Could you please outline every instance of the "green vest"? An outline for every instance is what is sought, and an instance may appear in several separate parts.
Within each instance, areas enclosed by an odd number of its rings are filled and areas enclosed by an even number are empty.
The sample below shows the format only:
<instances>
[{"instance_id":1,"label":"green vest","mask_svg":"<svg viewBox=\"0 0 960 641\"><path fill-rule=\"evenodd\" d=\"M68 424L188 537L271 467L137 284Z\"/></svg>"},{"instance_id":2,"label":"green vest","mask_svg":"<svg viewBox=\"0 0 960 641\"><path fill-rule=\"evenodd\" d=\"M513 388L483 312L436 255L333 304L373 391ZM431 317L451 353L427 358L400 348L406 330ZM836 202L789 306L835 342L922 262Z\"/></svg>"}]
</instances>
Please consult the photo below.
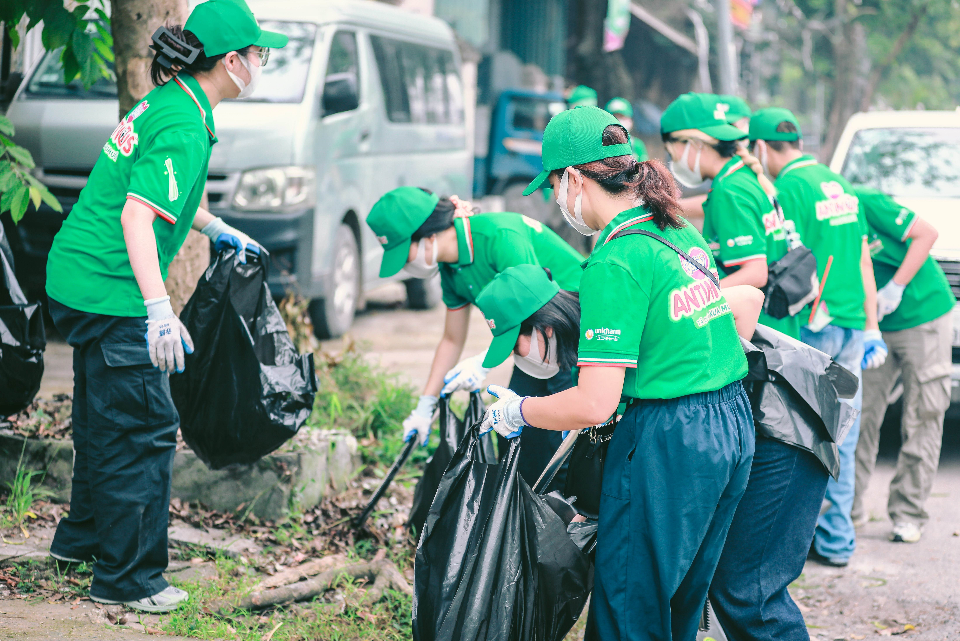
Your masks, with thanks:
<instances>
[{"instance_id":1,"label":"green vest","mask_svg":"<svg viewBox=\"0 0 960 641\"><path fill-rule=\"evenodd\" d=\"M719 389L746 376L747 365L731 309L718 288L702 273L667 246L654 239L636 235L619 238L608 243L607 239L621 229L637 228L658 234L717 272L706 243L693 227L659 229L648 212L640 207L621 212L602 230L595 248L585 263L580 292L581 312L581 338L579 343L578 366L611 366L627 368L622 395L642 399L669 399Z\"/></svg>"},{"instance_id":2,"label":"green vest","mask_svg":"<svg viewBox=\"0 0 960 641\"><path fill-rule=\"evenodd\" d=\"M185 73L163 86L154 89L124 117L104 146L78 201L56 235L48 258L46 290L50 297L64 305L84 312L125 317L147 316L143 299L131 267L121 225L121 213L128 199L139 201L157 214L154 224L161 275L165 280L168 267L183 243L190 229L204 190L212 145L216 140L212 115L208 100L195 79Z\"/></svg>"},{"instance_id":3,"label":"green vest","mask_svg":"<svg viewBox=\"0 0 960 641\"><path fill-rule=\"evenodd\" d=\"M915 213L897 203L893 199L879 191L867 188L857 188L856 192L864 211L870 234L868 239L872 258L876 283L878 290L887 284L900 266L912 241L907 238L917 218ZM900 305L892 313L885 316L879 325L882 331L897 331L912 328L938 318L951 311L957 302L943 271L932 257L928 257L914 277L906 287Z\"/></svg>"},{"instance_id":4,"label":"green vest","mask_svg":"<svg viewBox=\"0 0 960 641\"><path fill-rule=\"evenodd\" d=\"M786 236L780 219L773 207L771 201L758 182L756 174L736 155L724 167L713 181L711 190L703 206L705 216L703 233L723 277L733 274L743 263L761 258L769 265L781 259L787 252ZM799 340L800 316L776 319L762 312L759 322Z\"/></svg>"},{"instance_id":5,"label":"green vest","mask_svg":"<svg viewBox=\"0 0 960 641\"><path fill-rule=\"evenodd\" d=\"M458 263L441 263L440 270L444 304L450 309L457 309L473 303L480 292L497 275L509 267L526 264L533 264L548 268L562 290L578 291L582 271L580 267L583 257L553 231L538 221L515 213L485 213L453 220L458 240Z\"/></svg>"}]
</instances>

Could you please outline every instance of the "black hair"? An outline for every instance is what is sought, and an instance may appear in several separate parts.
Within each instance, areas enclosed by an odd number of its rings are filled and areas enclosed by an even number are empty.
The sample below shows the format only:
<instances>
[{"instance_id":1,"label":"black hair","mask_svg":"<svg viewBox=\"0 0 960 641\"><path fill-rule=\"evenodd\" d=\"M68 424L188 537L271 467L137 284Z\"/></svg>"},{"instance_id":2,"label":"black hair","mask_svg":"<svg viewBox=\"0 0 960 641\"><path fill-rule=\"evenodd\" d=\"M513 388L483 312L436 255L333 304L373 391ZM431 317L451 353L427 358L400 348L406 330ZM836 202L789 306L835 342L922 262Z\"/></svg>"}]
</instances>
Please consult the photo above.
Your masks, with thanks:
<instances>
[{"instance_id":1,"label":"black hair","mask_svg":"<svg viewBox=\"0 0 960 641\"><path fill-rule=\"evenodd\" d=\"M723 141L719 141L715 144L710 144L705 141L699 141L712 148L723 158L731 158L738 153L738 149L741 148L742 140ZM679 140L673 136L673 132L661 134L661 138L664 143L675 142Z\"/></svg>"},{"instance_id":2,"label":"black hair","mask_svg":"<svg viewBox=\"0 0 960 641\"><path fill-rule=\"evenodd\" d=\"M434 209L421 226L412 234L411 240L414 244L423 238L427 238L448 229L453 226L456 208L450 199L441 197ZM426 193L432 194L431 190L421 187L420 189Z\"/></svg>"},{"instance_id":3,"label":"black hair","mask_svg":"<svg viewBox=\"0 0 960 641\"><path fill-rule=\"evenodd\" d=\"M681 210L678 202L680 191L671 173L659 160L650 160L638 163L632 155L623 155L590 162L576 167L579 171L596 182L609 194L619 195L629 191L637 198L642 199L645 207L653 216L654 221L661 230L669 227L680 229L686 225L680 216ZM603 130L602 141L603 146L629 143L629 135L622 125L609 125ZM562 177L563 169L552 172L557 178Z\"/></svg>"},{"instance_id":4,"label":"black hair","mask_svg":"<svg viewBox=\"0 0 960 641\"><path fill-rule=\"evenodd\" d=\"M520 335L530 335L532 340L534 329L542 338L545 347L548 343L545 331L548 327L552 329L557 341L557 360L561 371L568 371L576 365L580 333L580 308L579 297L576 292L561 290L541 308L520 324Z\"/></svg>"},{"instance_id":5,"label":"black hair","mask_svg":"<svg viewBox=\"0 0 960 641\"><path fill-rule=\"evenodd\" d=\"M778 152L782 152L787 148L799 150L801 147L801 140L799 136L796 140L790 141L779 141L765 140L765 143L771 148ZM783 121L776 126L776 131L782 133L799 133L797 128L791 121Z\"/></svg>"},{"instance_id":6,"label":"black hair","mask_svg":"<svg viewBox=\"0 0 960 641\"><path fill-rule=\"evenodd\" d=\"M156 42L150 47L156 51L150 67L150 77L155 86L163 86L180 71L184 71L191 75L212 71L218 62L225 57L226 53L207 57L203 50L203 45L193 33L179 25L174 25L159 29L154 36ZM250 46L235 50L240 56L244 56L249 52ZM181 69L171 69L171 64ZM200 50L194 57L194 50ZM191 58L193 62L185 62ZM160 40L156 41L159 35Z\"/></svg>"}]
</instances>

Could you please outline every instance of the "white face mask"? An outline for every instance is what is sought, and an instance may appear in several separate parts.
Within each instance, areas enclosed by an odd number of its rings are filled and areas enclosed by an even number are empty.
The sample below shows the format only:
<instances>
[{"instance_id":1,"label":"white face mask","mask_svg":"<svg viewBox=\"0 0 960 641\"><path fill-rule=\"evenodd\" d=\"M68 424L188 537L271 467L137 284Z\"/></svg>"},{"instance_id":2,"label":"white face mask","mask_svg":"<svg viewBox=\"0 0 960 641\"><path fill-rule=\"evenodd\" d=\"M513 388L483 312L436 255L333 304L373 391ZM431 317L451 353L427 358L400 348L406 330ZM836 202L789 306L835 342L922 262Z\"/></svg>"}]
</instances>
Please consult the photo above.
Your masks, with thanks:
<instances>
[{"instance_id":1,"label":"white face mask","mask_svg":"<svg viewBox=\"0 0 960 641\"><path fill-rule=\"evenodd\" d=\"M571 215L567 206L569 177L568 176L570 172L575 170L568 168L563 173L557 193L557 202L564 218L576 231L585 236L592 236L598 232L586 225L582 217L581 204L582 206L582 191L575 196L574 216Z\"/></svg>"},{"instance_id":2,"label":"white face mask","mask_svg":"<svg viewBox=\"0 0 960 641\"><path fill-rule=\"evenodd\" d=\"M434 237L433 244L432 256L432 264L428 263L426 259L426 238L421 238L418 244L417 252L413 260L409 262L405 265L404 269L411 278L428 279L434 276L439 270L439 265L437 260L438 254L438 243Z\"/></svg>"},{"instance_id":3,"label":"white face mask","mask_svg":"<svg viewBox=\"0 0 960 641\"><path fill-rule=\"evenodd\" d=\"M695 188L704 182L700 167L701 148L697 147L697 154L694 163L694 168L691 170L688 163L689 152L692 146L689 140L685 146L684 151L679 161L675 161L671 160L670 167L672 172L678 181L684 186L688 188Z\"/></svg>"},{"instance_id":4,"label":"white face mask","mask_svg":"<svg viewBox=\"0 0 960 641\"><path fill-rule=\"evenodd\" d=\"M246 98L250 96L254 93L261 77L262 67L258 66L254 66L247 60L245 56L238 54L239 59L241 63L250 75L251 79L249 84L244 82L240 77L233 73L227 68L227 73L240 90L238 98ZM223 60L224 66L226 69L225 57Z\"/></svg>"},{"instance_id":5,"label":"white face mask","mask_svg":"<svg viewBox=\"0 0 960 641\"><path fill-rule=\"evenodd\" d=\"M559 371L559 366L557 358L557 343L555 334L547 339L547 357L545 363L543 356L542 337L538 331L534 330L531 336L530 348L526 357L514 353L514 360L518 369L532 377L543 380L553 378Z\"/></svg>"}]
</instances>

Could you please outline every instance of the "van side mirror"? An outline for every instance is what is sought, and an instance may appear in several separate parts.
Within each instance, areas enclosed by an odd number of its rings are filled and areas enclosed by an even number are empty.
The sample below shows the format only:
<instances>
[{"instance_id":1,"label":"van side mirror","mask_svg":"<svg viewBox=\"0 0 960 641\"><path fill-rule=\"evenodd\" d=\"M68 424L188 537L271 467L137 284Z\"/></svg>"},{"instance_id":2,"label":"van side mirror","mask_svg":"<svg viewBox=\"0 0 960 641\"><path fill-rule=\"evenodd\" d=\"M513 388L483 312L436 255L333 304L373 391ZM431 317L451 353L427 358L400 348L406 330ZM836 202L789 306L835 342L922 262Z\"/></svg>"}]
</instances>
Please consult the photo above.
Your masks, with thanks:
<instances>
[{"instance_id":1,"label":"van side mirror","mask_svg":"<svg viewBox=\"0 0 960 641\"><path fill-rule=\"evenodd\" d=\"M325 81L322 98L322 117L334 114L353 110L359 108L359 99L356 73L343 72L328 75Z\"/></svg>"}]
</instances>

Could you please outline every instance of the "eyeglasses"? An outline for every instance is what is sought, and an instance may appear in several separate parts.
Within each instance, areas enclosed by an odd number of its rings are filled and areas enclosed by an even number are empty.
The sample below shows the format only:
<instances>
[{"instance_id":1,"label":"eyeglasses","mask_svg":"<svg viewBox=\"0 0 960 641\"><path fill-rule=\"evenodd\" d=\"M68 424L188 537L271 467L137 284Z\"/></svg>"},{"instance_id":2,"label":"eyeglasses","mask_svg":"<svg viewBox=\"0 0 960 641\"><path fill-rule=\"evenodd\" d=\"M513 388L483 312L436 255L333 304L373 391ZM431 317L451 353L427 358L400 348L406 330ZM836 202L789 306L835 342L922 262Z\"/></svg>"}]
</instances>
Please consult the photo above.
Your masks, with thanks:
<instances>
[{"instance_id":1,"label":"eyeglasses","mask_svg":"<svg viewBox=\"0 0 960 641\"><path fill-rule=\"evenodd\" d=\"M260 67L265 67L269 59L270 53L270 48L261 48L259 52L257 52L260 62Z\"/></svg>"}]
</instances>

